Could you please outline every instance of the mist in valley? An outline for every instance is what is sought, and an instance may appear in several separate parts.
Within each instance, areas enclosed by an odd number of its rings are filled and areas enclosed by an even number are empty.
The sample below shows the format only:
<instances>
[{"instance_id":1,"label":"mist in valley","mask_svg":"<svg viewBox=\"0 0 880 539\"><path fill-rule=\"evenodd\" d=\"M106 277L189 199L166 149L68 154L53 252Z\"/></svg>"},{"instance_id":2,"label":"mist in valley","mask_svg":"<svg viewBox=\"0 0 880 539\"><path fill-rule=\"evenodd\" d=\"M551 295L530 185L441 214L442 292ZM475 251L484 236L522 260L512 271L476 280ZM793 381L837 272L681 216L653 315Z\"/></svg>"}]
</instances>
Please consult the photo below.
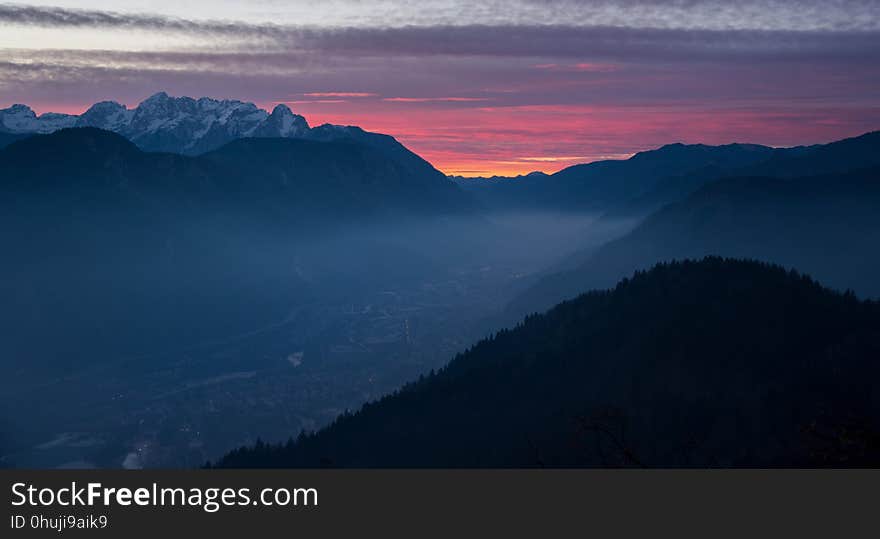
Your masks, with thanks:
<instances>
[{"instance_id":1,"label":"mist in valley","mask_svg":"<svg viewBox=\"0 0 880 539\"><path fill-rule=\"evenodd\" d=\"M524 211L478 212L468 215L366 219L289 227L209 212L169 212L157 223L107 209L53 220L32 209L19 214L4 212L3 237L8 262L2 269L3 304L0 320L8 337L2 341L3 380L0 384L5 463L27 467L116 467L197 466L255 438L276 441L323 426L345 410L352 410L443 364L495 328L494 316L549 269L565 265L572 254L594 248L632 228L633 222L600 220L595 214Z\"/></svg>"}]
</instances>

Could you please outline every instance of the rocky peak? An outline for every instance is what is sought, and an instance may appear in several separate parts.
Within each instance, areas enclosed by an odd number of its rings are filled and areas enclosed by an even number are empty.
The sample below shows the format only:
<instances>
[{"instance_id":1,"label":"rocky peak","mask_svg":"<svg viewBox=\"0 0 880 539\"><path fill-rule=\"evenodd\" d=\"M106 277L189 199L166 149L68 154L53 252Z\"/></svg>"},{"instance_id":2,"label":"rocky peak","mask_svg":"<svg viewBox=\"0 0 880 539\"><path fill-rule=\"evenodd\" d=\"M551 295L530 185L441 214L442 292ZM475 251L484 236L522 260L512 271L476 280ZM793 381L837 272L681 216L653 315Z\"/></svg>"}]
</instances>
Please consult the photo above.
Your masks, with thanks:
<instances>
[{"instance_id":1,"label":"rocky peak","mask_svg":"<svg viewBox=\"0 0 880 539\"><path fill-rule=\"evenodd\" d=\"M0 130L18 133L48 133L66 127L95 127L121 134L144 150L194 154L212 150L236 139L248 137L310 138L317 140L336 140L342 138L363 138L366 134L356 127L324 125L312 130L304 117L295 113L285 104L277 104L270 113L251 102L229 99L174 97L161 90L143 100L137 107L130 109L118 102L104 101L93 104L83 115L44 114L38 117L25 105L16 105L0 111Z\"/></svg>"},{"instance_id":2,"label":"rocky peak","mask_svg":"<svg viewBox=\"0 0 880 539\"><path fill-rule=\"evenodd\" d=\"M37 116L29 106L22 104L15 104L5 109L0 109L0 130L16 133L46 133L67 127L72 127L78 117L65 114L53 113L48 113Z\"/></svg>"}]
</instances>

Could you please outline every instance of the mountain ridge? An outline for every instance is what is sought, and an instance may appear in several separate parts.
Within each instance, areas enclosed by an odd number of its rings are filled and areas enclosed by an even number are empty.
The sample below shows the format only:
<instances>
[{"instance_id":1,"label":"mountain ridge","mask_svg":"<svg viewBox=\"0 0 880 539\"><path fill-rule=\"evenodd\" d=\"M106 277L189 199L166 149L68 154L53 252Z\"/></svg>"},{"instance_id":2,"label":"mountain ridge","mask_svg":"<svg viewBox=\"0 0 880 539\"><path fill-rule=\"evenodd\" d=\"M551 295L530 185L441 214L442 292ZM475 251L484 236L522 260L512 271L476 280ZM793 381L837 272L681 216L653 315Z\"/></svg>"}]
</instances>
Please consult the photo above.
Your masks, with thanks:
<instances>
[{"instance_id":1,"label":"mountain ridge","mask_svg":"<svg viewBox=\"0 0 880 539\"><path fill-rule=\"evenodd\" d=\"M509 303L504 320L510 321L530 312L539 312L586 289L609 286L624 275L648 267L658 261L712 255L753 258L798 268L839 289L852 289L864 297L880 297L880 287L872 275L880 269L880 258L876 254L876 242L880 240L880 220L875 212L880 196L880 167L875 166L842 173L792 177L747 176L722 178L705 184L689 195L652 213L627 234L579 257L578 262L572 266L549 272Z\"/></svg>"},{"instance_id":2,"label":"mountain ridge","mask_svg":"<svg viewBox=\"0 0 880 539\"><path fill-rule=\"evenodd\" d=\"M285 103L277 104L271 112L261 108L253 103L234 99L194 98L186 96L173 97L163 91L150 96L131 109L115 101L101 101L94 104L80 115L45 113L38 116L27 105L19 104L0 110L0 131L12 135L47 134L66 128L81 127L93 127L115 132L129 139L144 151L181 153L187 155L196 155L217 149L227 143L240 138L300 138L320 140L336 140L346 138L365 139L373 134L356 127L325 124L312 128L303 116L293 113Z\"/></svg>"},{"instance_id":3,"label":"mountain ridge","mask_svg":"<svg viewBox=\"0 0 880 539\"><path fill-rule=\"evenodd\" d=\"M66 192L80 198L93 189L102 189L104 193L127 193L141 197L149 191L178 203L186 199L195 205L235 194L259 196L279 213L317 215L331 207L346 207L355 212L380 212L386 209L411 212L440 210L454 213L469 211L470 201L456 186L428 163L398 144L394 139L361 131L362 136L321 140L296 138L240 138L198 156L143 151L133 142L119 134L93 127L64 128L49 134L29 136L0 149L0 162L3 166L1 189L8 193L18 190L31 193L38 198L51 198L54 193ZM308 200L318 203L318 207L309 207ZM41 159L50 154L54 159Z\"/></svg>"},{"instance_id":4,"label":"mountain ridge","mask_svg":"<svg viewBox=\"0 0 880 539\"><path fill-rule=\"evenodd\" d=\"M531 174L514 178L494 178L470 180L456 179L456 183L476 196L478 200L488 207L504 210L526 209L603 212L647 192L662 178L712 167L724 170L736 165L751 164L767 157L775 150L771 147L740 143L717 146L674 143L656 149L639 152L626 160L605 160L573 165L549 175Z\"/></svg>"},{"instance_id":5,"label":"mountain ridge","mask_svg":"<svg viewBox=\"0 0 880 539\"><path fill-rule=\"evenodd\" d=\"M511 178L500 177L471 179L452 177L457 184L472 194L486 207L502 210L552 210L597 212L612 218L627 217L642 217L693 192L701 186L720 178L735 176L754 176L785 177L835 173L880 164L877 149L880 145L880 130L869 132L824 144L779 148L747 143L735 143L718 145L671 143L652 150L641 151L624 160L605 160L573 165L550 175L528 175Z\"/></svg>"}]
</instances>

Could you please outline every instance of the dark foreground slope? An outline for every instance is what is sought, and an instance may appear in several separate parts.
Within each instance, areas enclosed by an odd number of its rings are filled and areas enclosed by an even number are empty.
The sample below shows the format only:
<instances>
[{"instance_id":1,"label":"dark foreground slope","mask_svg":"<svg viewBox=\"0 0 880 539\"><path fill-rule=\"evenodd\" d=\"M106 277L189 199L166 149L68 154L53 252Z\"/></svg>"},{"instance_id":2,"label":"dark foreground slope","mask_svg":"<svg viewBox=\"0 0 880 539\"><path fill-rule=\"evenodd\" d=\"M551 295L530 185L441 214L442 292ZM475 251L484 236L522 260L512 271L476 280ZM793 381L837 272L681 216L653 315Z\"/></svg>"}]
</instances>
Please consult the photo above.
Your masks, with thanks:
<instances>
[{"instance_id":1,"label":"dark foreground slope","mask_svg":"<svg viewBox=\"0 0 880 539\"><path fill-rule=\"evenodd\" d=\"M612 290L585 294L484 341L452 361L449 366L353 414L342 416L330 427L283 446L259 445L233 452L218 463L224 467L335 466L350 467L489 466L699 466L878 465L880 457L877 436L880 402L874 384L880 368L880 305L830 291L804 276L760 263L709 258L702 261L663 264L621 282Z\"/></svg>"}]
</instances>

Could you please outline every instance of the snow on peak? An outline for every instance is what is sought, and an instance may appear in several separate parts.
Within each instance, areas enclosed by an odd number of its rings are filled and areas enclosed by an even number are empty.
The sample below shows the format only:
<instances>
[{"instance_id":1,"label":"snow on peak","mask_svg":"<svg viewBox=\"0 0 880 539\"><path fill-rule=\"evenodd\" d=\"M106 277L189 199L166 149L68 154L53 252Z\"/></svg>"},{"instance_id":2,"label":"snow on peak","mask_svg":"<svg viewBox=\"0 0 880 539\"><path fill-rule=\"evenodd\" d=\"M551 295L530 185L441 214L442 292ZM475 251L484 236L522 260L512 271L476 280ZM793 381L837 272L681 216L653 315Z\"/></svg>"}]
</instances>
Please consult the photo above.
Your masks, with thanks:
<instances>
[{"instance_id":1,"label":"snow on peak","mask_svg":"<svg viewBox=\"0 0 880 539\"><path fill-rule=\"evenodd\" d=\"M155 104L167 102L171 98L165 91L161 91L152 95L143 101L140 105L149 104Z\"/></svg>"},{"instance_id":2,"label":"snow on peak","mask_svg":"<svg viewBox=\"0 0 880 539\"><path fill-rule=\"evenodd\" d=\"M108 130L115 131L119 130L130 122L133 112L123 105L113 101L102 101L93 105L84 113L78 117L75 125L78 127L95 127Z\"/></svg>"},{"instance_id":3,"label":"snow on peak","mask_svg":"<svg viewBox=\"0 0 880 539\"><path fill-rule=\"evenodd\" d=\"M285 104L277 104L270 113L251 102L229 99L220 100L208 97L193 98L184 96L174 97L163 91L153 94L131 109L115 101L97 102L80 116L49 113L38 116L27 106L19 104L0 110L0 130L24 133L46 133L67 127L95 127L115 132L127 138L144 150L194 154L209 151L238 138L255 137L311 138L323 140L333 139L353 135L355 128L325 125L313 131L303 116L296 114Z\"/></svg>"},{"instance_id":4,"label":"snow on peak","mask_svg":"<svg viewBox=\"0 0 880 539\"><path fill-rule=\"evenodd\" d=\"M31 108L22 104L15 104L5 109L0 109L0 128L16 133L48 133L60 129L73 126L77 117L71 115L55 113L47 113L37 116Z\"/></svg>"},{"instance_id":5,"label":"snow on peak","mask_svg":"<svg viewBox=\"0 0 880 539\"><path fill-rule=\"evenodd\" d=\"M266 127L271 131L276 130L283 137L294 137L303 136L308 133L310 129L306 120L303 116L294 114L288 106L284 104L278 104L274 108L266 123Z\"/></svg>"},{"instance_id":6,"label":"snow on peak","mask_svg":"<svg viewBox=\"0 0 880 539\"><path fill-rule=\"evenodd\" d=\"M13 104L12 106L6 109L0 110L0 113L4 114L17 115L21 115L25 116L36 117L36 115L32 109L26 105L22 104Z\"/></svg>"}]
</instances>

